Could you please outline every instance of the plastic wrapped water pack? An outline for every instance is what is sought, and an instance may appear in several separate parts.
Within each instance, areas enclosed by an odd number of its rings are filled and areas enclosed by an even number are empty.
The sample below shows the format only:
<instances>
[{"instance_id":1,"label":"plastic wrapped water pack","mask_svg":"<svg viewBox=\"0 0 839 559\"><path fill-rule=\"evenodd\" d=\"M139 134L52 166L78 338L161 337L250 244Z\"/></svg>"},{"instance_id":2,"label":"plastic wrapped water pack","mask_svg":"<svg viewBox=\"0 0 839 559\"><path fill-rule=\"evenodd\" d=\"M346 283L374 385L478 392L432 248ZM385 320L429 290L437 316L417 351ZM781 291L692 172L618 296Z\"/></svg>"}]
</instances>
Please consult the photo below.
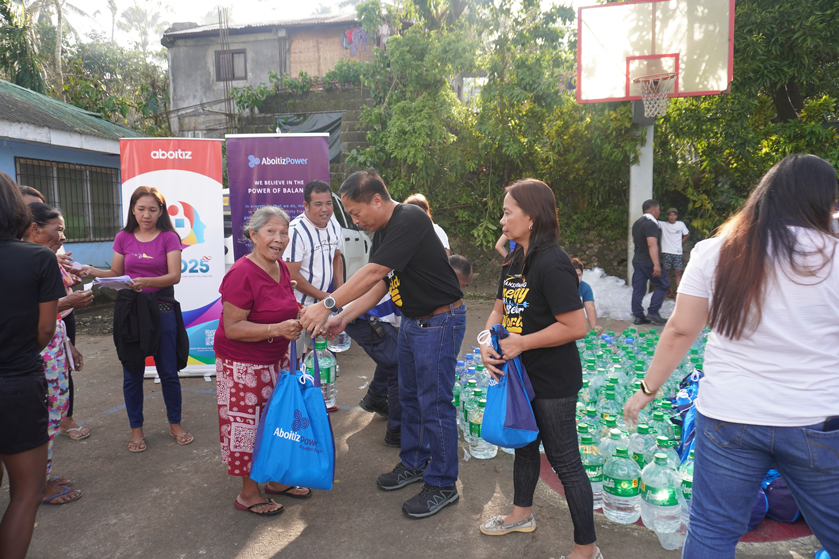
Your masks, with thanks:
<instances>
[{"instance_id":1,"label":"plastic wrapped water pack","mask_svg":"<svg viewBox=\"0 0 839 559\"><path fill-rule=\"evenodd\" d=\"M592 288L598 318L607 318L624 321L629 321L633 319L631 308L632 288L621 278L606 275L603 269L595 268L591 270L584 270L582 279ZM671 315L675 306L675 302L666 299L660 311L661 316L666 318ZM650 303L652 293L648 293L643 300L643 306L646 311Z\"/></svg>"}]
</instances>

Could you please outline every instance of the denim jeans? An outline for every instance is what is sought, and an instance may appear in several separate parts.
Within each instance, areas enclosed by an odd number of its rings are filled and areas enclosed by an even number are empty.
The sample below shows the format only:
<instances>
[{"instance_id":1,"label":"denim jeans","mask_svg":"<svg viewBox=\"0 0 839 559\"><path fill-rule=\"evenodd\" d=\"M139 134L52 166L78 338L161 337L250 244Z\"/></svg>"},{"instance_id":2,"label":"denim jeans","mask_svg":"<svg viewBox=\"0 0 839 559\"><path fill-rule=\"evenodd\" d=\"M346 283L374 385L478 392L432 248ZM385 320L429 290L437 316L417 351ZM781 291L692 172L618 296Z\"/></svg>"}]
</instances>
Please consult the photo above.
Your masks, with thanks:
<instances>
[{"instance_id":1,"label":"denim jeans","mask_svg":"<svg viewBox=\"0 0 839 559\"><path fill-rule=\"evenodd\" d=\"M367 319L359 319L346 326L346 333L360 346L376 364L373 378L369 386L369 391L374 394L388 397L388 417L387 424L389 429L399 429L401 424L402 407L399 401L399 373L397 350L399 329L388 323L379 322L386 335L381 337L374 333Z\"/></svg>"},{"instance_id":2,"label":"denim jeans","mask_svg":"<svg viewBox=\"0 0 839 559\"><path fill-rule=\"evenodd\" d=\"M759 487L769 469L777 469L787 484L810 528L831 557L839 557L839 430L824 432L822 424L805 427L775 427L729 423L697 414L696 429L695 464L689 529L682 556L686 559L734 559L736 543L746 531L752 506Z\"/></svg>"},{"instance_id":3,"label":"denim jeans","mask_svg":"<svg viewBox=\"0 0 839 559\"><path fill-rule=\"evenodd\" d=\"M591 484L583 467L578 445L575 417L577 398L571 397L552 399L542 399L537 396L531 403L539 432L537 439L524 447L516 449L514 465L514 505L520 507L531 507L534 493L540 475L541 461L539 446L542 441L549 462L562 483L574 528L574 542L579 545L588 545L596 541L593 513L593 494Z\"/></svg>"},{"instance_id":4,"label":"denim jeans","mask_svg":"<svg viewBox=\"0 0 839 559\"><path fill-rule=\"evenodd\" d=\"M181 422L181 408L182 398L177 366L177 326L175 312L160 312L161 320L161 331L158 352L154 357L156 369L160 378L163 397L167 412L167 417L170 424L176 424ZM130 371L123 367L124 377L123 388L126 407L131 429L141 428L144 422L143 411L143 392L144 366L137 371Z\"/></svg>"},{"instance_id":5,"label":"denim jeans","mask_svg":"<svg viewBox=\"0 0 839 559\"><path fill-rule=\"evenodd\" d=\"M398 349L400 401L402 405L401 448L400 457L404 465L411 469L418 469L430 457L431 461L424 472L424 482L436 486L451 486L455 484L458 476L458 432L455 408L452 403L455 378L456 359L465 333L466 309L464 305L457 309L424 319L403 319L399 335Z\"/></svg>"},{"instance_id":6,"label":"denim jeans","mask_svg":"<svg viewBox=\"0 0 839 559\"><path fill-rule=\"evenodd\" d=\"M670 285L669 277L666 271L662 269L662 273L656 277L653 276L653 265L639 264L633 263L634 270L632 280L632 287L633 291L631 299L631 313L637 317L644 317L643 300L647 292L647 282L649 281L655 288L648 310L648 314L658 314L663 303Z\"/></svg>"}]
</instances>

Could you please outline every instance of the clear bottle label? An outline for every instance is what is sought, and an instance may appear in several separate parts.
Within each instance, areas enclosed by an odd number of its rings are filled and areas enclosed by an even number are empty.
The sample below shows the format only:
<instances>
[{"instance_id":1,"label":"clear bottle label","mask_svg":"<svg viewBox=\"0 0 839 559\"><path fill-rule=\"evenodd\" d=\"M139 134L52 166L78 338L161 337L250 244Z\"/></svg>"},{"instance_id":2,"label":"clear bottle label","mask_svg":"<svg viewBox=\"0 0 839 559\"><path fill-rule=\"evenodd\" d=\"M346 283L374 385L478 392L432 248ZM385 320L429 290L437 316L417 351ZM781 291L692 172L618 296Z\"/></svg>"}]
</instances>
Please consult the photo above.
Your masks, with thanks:
<instances>
[{"instance_id":1,"label":"clear bottle label","mask_svg":"<svg viewBox=\"0 0 839 559\"><path fill-rule=\"evenodd\" d=\"M320 366L320 375L321 383L331 383L335 381L335 377L334 373L335 369L334 367L326 367Z\"/></svg>"},{"instance_id":2,"label":"clear bottle label","mask_svg":"<svg viewBox=\"0 0 839 559\"><path fill-rule=\"evenodd\" d=\"M469 422L469 431L471 436L474 437L480 437L481 435L481 423L479 423Z\"/></svg>"},{"instance_id":3,"label":"clear bottle label","mask_svg":"<svg viewBox=\"0 0 839 559\"><path fill-rule=\"evenodd\" d=\"M683 480L681 483L681 490L683 498L687 501L691 500L692 496L692 477L691 480Z\"/></svg>"},{"instance_id":4,"label":"clear bottle label","mask_svg":"<svg viewBox=\"0 0 839 559\"><path fill-rule=\"evenodd\" d=\"M584 462L583 466L589 479L591 483L602 482L603 480L603 464L585 464Z\"/></svg>"},{"instance_id":5,"label":"clear bottle label","mask_svg":"<svg viewBox=\"0 0 839 559\"><path fill-rule=\"evenodd\" d=\"M666 489L653 487L642 482L641 485L641 493L643 500L652 505L665 506L678 506L678 501L675 488Z\"/></svg>"},{"instance_id":6,"label":"clear bottle label","mask_svg":"<svg viewBox=\"0 0 839 559\"><path fill-rule=\"evenodd\" d=\"M640 480L637 478L626 480L628 479L619 479L604 475L603 478L603 490L612 495L622 497L633 497L639 495L640 491Z\"/></svg>"}]
</instances>

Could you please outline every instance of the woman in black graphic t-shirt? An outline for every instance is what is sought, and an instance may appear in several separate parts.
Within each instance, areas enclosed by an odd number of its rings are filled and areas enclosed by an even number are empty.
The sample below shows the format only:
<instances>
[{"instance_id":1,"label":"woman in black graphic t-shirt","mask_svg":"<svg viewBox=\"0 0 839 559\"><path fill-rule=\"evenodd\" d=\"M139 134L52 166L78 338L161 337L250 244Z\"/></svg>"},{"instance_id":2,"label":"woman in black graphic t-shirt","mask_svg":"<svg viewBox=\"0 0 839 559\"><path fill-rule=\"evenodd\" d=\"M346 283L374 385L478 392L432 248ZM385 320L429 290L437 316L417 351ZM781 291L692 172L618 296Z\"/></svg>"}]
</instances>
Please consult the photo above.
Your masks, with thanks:
<instances>
[{"instance_id":1,"label":"woman in black graphic t-shirt","mask_svg":"<svg viewBox=\"0 0 839 559\"><path fill-rule=\"evenodd\" d=\"M558 245L558 227L555 198L550 188L541 181L526 178L508 187L501 224L507 238L516 242L516 248L506 259L502 268L495 306L486 324L486 329L501 323L512 335L499 343L507 360L520 355L536 394L532 404L540 435L533 443L516 450L514 472L514 511L508 515L490 518L481 525L481 531L488 535L501 535L512 532L532 532L536 525L531 510L533 496L540 472L540 441L544 445L546 456L563 484L574 527L574 549L568 558L585 559L602 556L595 543L592 489L578 453L575 419L577 393L582 386L582 372L575 341L586 334L586 320L578 293L578 279L569 257ZM482 360L494 377L502 374L498 367L505 361L490 347L481 345Z\"/></svg>"}]
</instances>

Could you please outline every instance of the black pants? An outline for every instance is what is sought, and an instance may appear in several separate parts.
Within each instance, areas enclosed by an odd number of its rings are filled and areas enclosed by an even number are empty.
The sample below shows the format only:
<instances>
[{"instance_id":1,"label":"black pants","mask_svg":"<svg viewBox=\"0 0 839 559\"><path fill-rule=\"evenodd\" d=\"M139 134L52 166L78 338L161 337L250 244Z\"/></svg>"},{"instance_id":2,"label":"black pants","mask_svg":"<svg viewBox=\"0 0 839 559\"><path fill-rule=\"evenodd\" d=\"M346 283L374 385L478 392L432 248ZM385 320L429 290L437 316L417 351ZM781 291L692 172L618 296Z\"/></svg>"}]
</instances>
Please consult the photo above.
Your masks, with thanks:
<instances>
[{"instance_id":1,"label":"black pants","mask_svg":"<svg viewBox=\"0 0 839 559\"><path fill-rule=\"evenodd\" d=\"M74 347L76 343L76 321L74 312L72 312L63 319L65 323L67 335ZM74 389L72 375L72 371L68 367L68 379L69 387L68 402L69 402L66 417L73 417Z\"/></svg>"},{"instance_id":2,"label":"black pants","mask_svg":"<svg viewBox=\"0 0 839 559\"><path fill-rule=\"evenodd\" d=\"M348 324L345 330L350 337L360 345L376 364L375 372L369 386L369 391L380 396L387 395L389 411L387 423L390 429L397 429L401 427L402 407L399 401L398 365L397 356L398 329L388 323L380 322L385 333L385 337L379 337L372 329L369 322L364 319L357 319L354 323Z\"/></svg>"},{"instance_id":3,"label":"black pants","mask_svg":"<svg viewBox=\"0 0 839 559\"><path fill-rule=\"evenodd\" d=\"M562 483L574 527L574 542L579 545L586 545L594 543L596 539L593 517L593 494L591 485L583 467L578 447L575 417L577 397L569 397L557 399L541 399L537 397L532 403L533 411L539 431L537 439L532 443L522 448L516 449L514 465L514 506L531 507L534 493L540 474L541 461L539 447L542 441L549 462Z\"/></svg>"}]
</instances>

